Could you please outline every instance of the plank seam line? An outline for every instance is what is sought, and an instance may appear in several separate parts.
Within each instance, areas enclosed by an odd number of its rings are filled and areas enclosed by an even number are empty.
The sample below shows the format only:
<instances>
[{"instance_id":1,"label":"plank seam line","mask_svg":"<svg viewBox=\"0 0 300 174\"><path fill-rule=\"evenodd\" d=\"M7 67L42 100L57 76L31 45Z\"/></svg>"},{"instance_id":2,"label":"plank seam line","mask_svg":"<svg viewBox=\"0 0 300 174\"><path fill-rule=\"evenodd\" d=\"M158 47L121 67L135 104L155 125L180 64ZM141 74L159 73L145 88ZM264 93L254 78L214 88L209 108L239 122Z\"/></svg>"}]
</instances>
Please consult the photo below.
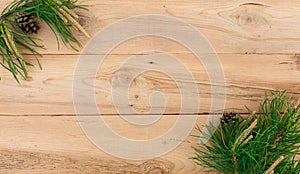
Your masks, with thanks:
<instances>
[{"instance_id":1,"label":"plank seam line","mask_svg":"<svg viewBox=\"0 0 300 174\"><path fill-rule=\"evenodd\" d=\"M83 115L67 114L30 114L19 115L17 114L0 114L0 117L69 117L84 116L91 117L95 116L100 116L102 115L96 114L87 114ZM181 116L179 115L188 116L205 116L221 114L222 113L200 113L190 114L192 113L180 114L176 113L174 114L161 114L163 115L157 114L123 114L123 116L129 116L133 115L138 116ZM120 116L119 114L103 114L102 116L107 117L111 117ZM251 113L243 112L239 112L240 115L246 115ZM262 113L258 113L256 114L260 114ZM282 112L281 114L283 114Z\"/></svg>"},{"instance_id":2,"label":"plank seam line","mask_svg":"<svg viewBox=\"0 0 300 174\"><path fill-rule=\"evenodd\" d=\"M233 53L225 53L219 52L221 53L202 53L205 54L210 54L227 55L285 55L294 56L300 54L299 52L291 53L253 53L249 52ZM106 54L71 54L73 53L67 54L69 53L63 54L65 53L59 54L53 54L48 53L44 54L40 54L46 56L51 56L53 55L58 56L56 55L65 56L72 56L89 55L93 56L102 55L108 55ZM194 53L186 52L170 52L173 54L192 54ZM148 54L108 54L111 55L150 55ZM29 56L34 56L34 54L24 53L22 53L22 55Z\"/></svg>"}]
</instances>

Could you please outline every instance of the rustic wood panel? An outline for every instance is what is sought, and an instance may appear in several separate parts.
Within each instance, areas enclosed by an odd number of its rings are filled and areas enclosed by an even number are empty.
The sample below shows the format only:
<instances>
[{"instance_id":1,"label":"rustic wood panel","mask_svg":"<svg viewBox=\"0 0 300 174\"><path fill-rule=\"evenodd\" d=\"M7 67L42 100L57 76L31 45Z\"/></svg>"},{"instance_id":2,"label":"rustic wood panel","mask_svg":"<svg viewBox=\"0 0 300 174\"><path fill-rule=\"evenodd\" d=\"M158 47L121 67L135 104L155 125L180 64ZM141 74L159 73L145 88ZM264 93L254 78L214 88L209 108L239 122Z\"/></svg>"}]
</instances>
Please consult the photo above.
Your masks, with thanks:
<instances>
[{"instance_id":1,"label":"rustic wood panel","mask_svg":"<svg viewBox=\"0 0 300 174\"><path fill-rule=\"evenodd\" d=\"M49 55L40 60L45 69L41 71L37 68L31 68L32 81L24 81L21 85L17 85L8 72L3 72L2 81L0 81L0 89L2 93L0 108L2 115L29 115L33 114L42 115L59 115L74 114L72 91L73 76L78 56L53 56ZM277 89L285 89L296 98L300 95L299 90L300 86L300 71L297 67L297 57L286 55L248 55L222 54L220 57L226 77L227 89L226 97L227 97L226 109L245 112L244 104L255 110L259 101L261 101L265 91L271 91ZM149 109L149 95L155 91L161 91L169 102L166 109L166 114L174 114L178 113L181 105L180 98L180 94L175 84L169 77L165 76L161 73L147 72L137 78L130 88L129 99L137 113L146 113ZM106 59L97 75L95 90L96 98L97 103L103 114L116 114L111 97L111 87L112 79L115 75L119 67L128 56L112 55ZM196 80L195 82L185 81L186 85L197 83L199 89L201 100L199 113L206 113L210 111L211 98L210 83L207 77L206 72L199 61L190 54L178 54L175 56L183 62L193 74ZM128 107L126 104L119 107ZM89 114L98 114L96 113L86 113ZM184 82L184 76L181 80Z\"/></svg>"},{"instance_id":2,"label":"rustic wood panel","mask_svg":"<svg viewBox=\"0 0 300 174\"><path fill-rule=\"evenodd\" d=\"M250 54L261 53L266 53L270 54L279 53L288 53L290 54L299 53L300 31L296 28L300 28L299 18L300 14L299 10L300 6L299 0L283 1L266 0L259 2L253 2L244 0L234 1L225 1L213 0L208 2L204 1L188 0L181 1L179 0L154 0L150 2L146 0L142 0L138 1L130 0L125 1L121 0L108 0L104 2L97 0L85 0L84 3L90 5L91 8L88 14L91 18L84 22L85 26L90 33L94 34L104 27L121 19L135 15L148 14L161 14L174 16L194 26L206 36L218 53L246 53ZM44 54L79 54L63 47L59 53L57 47L54 41L50 41L54 35L45 27L39 35L47 41L43 44L49 49L40 51ZM0 8L3 8L6 4L13 0L4 0L0 2ZM80 39L84 45L88 40L79 34Z\"/></svg>"},{"instance_id":3,"label":"rustic wood panel","mask_svg":"<svg viewBox=\"0 0 300 174\"><path fill-rule=\"evenodd\" d=\"M134 173L138 174L151 173L199 173L200 169L193 164L189 159L194 153L190 146L196 146L197 139L190 136L183 140L175 139L171 141L182 141L182 143L177 149L166 155L160 158L147 161L135 161L121 160L110 156L95 147L87 138L79 126L76 117L65 116L57 117L33 116L24 117L0 116L0 125L1 129L0 134L1 138L0 145L0 173L10 174L11 173L121 173ZM123 121L111 116L105 116L110 118L105 121L119 127L120 135L127 137L136 137L137 133L141 132L139 126L129 125L124 129L120 129L124 126ZM159 128L153 128L149 127L148 130L141 134L140 138L147 138L152 136L156 137L161 134L160 130L172 126L173 120L175 116L165 116L165 124L161 124ZM198 117L198 125L205 124L208 117L204 115Z\"/></svg>"},{"instance_id":4,"label":"rustic wood panel","mask_svg":"<svg viewBox=\"0 0 300 174\"><path fill-rule=\"evenodd\" d=\"M94 146L86 137L79 126L75 116L72 95L72 87L74 72L80 53L63 47L58 52L56 43L52 39L54 35L42 24L43 28L37 36L43 38L46 50L39 50L43 55L41 62L44 68L40 70L36 67L30 68L31 81L23 81L21 85L16 84L9 73L0 69L0 89L1 93L0 106L0 173L119 173L148 173L152 174L161 173L200 173L201 169L187 159L193 155L191 146L196 144L197 140L191 137L181 140L182 144L172 152L157 159L146 161L129 161L118 159L106 154ZM267 0L258 2L242 0L228 1L213 0L209 1L183 0L141 0L137 1L129 0L85 0L81 2L91 5L90 12L82 12L91 17L80 21L91 35L95 35L101 29L117 21L134 15L149 14L160 14L174 16L194 26L207 37L218 54L225 74L227 91L226 96L226 110L245 112L244 104L253 109L257 108L259 100L261 101L265 91L272 91L276 89L284 89L296 99L300 97L300 58L299 53L300 39L300 0L285 1ZM179 44L166 39L151 37L139 37L122 44L115 48L108 56L96 76L95 93L97 104L106 120L112 128L120 134L130 138L143 139L160 135L173 125L180 110L180 95L175 83L167 76L158 72L146 72L138 77L131 86L129 98L132 105L121 105L120 108L133 107L137 114L143 115L150 109L149 100L150 94L155 91L160 91L165 95L167 103L165 115L157 124L140 129L125 122L119 118L114 108L111 97L111 90L112 78L116 73L123 62L130 57L151 50L159 50L170 53L186 66L193 74L195 81L187 81L182 74L180 80L187 86L196 84L199 89L201 102L200 106L198 124L203 124L207 118L211 103L211 83L203 66L190 51ZM0 5L0 11L7 4L13 0L1 0ZM84 46L89 40L78 33L79 38ZM34 63L32 56L27 54L27 59ZM95 117L99 113L85 113ZM130 70L123 78L130 76ZM144 53L141 58L150 56ZM154 55L160 57L159 52ZM99 51L98 55L105 54Z\"/></svg>"}]
</instances>

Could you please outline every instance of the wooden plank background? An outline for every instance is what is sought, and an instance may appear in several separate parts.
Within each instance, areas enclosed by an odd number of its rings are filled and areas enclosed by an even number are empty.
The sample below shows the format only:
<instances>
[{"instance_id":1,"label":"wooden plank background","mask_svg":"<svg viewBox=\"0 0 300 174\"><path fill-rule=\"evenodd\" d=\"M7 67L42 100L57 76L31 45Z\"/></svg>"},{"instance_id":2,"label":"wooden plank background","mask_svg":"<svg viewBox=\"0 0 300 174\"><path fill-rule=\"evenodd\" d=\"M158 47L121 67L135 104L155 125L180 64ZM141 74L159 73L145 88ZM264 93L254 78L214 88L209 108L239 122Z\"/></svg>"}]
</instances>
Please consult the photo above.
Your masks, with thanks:
<instances>
[{"instance_id":1,"label":"wooden plank background","mask_svg":"<svg viewBox=\"0 0 300 174\"><path fill-rule=\"evenodd\" d=\"M0 86L1 95L0 106L0 173L131 173L183 173L201 173L201 169L192 163L188 158L194 155L191 146L196 145L197 140L192 137L182 140L182 144L172 152L157 159L146 161L136 161L122 160L108 155L95 147L86 137L77 122L73 106L72 91L73 73L80 54L64 47L59 52L52 33L43 24L42 31L37 35L45 40L44 44L47 50L39 50L44 55L41 60L43 71L35 67L30 69L31 80L18 85L6 71L0 70L1 77ZM273 91L277 89L286 90L293 98L298 99L300 94L300 0L281 1L273 0L256 1L228 0L212 0L208 1L200 0L138 0L86 0L82 3L90 5L90 10L87 14L91 18L80 21L92 36L104 27L117 21L134 15L149 14L161 14L174 16L194 26L207 37L219 56L226 76L227 90L226 110L233 110L245 113L244 104L255 110L262 99L265 91ZM159 73L148 72L138 77L130 89L130 99L132 106L140 116L149 110L149 94L154 91L160 91L165 94L168 103L164 118L160 124L141 129L126 123L119 118L113 106L110 92L111 80L121 63L127 58L141 51L150 50L162 50L177 56L192 72L197 82L185 82L196 83L200 90L201 104L198 119L198 124L204 124L207 118L210 106L210 83L204 68L188 50L178 44L159 38L145 37L128 41L112 51L97 74L96 92L97 104L102 110L103 115L108 123L120 134L133 138L139 139L158 136L173 125L180 108L180 95L175 83L169 78ZM5 7L11 0L1 0L0 9ZM84 46L89 40L78 34ZM27 54L26 58L34 63L32 56ZM86 113L93 116L98 113ZM129 107L125 105L119 107Z\"/></svg>"}]
</instances>

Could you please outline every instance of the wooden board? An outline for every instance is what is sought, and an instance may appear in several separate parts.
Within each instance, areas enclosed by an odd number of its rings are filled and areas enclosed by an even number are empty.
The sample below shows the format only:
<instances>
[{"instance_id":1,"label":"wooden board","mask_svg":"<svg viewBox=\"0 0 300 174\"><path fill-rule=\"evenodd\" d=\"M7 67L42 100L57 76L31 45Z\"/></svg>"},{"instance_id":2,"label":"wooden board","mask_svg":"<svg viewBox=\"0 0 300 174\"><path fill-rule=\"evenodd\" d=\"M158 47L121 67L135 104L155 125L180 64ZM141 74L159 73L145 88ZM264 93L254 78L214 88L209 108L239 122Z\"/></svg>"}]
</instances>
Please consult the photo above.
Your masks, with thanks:
<instances>
[{"instance_id":1,"label":"wooden board","mask_svg":"<svg viewBox=\"0 0 300 174\"><path fill-rule=\"evenodd\" d=\"M83 3L90 5L90 10L87 14L91 18L83 22L86 28L93 35L106 26L125 18L136 15L147 14L161 14L174 16L194 26L202 32L209 40L218 53L233 53L264 54L285 53L292 54L299 53L300 33L298 29L300 25L298 21L300 4L298 0L293 0L286 2L282 1L266 0L260 3L255 1L253 2L244 0L236 1L225 1L213 0L208 2L204 1L186 0L182 1L178 0L153 0L150 2L146 0L133 1L113 0L109 0L104 2L97 0L87 0ZM57 47L53 40L55 36L45 27L40 34L47 42L44 43L48 49L40 52L46 54L78 54L71 50L63 48L59 53ZM11 0L4 0L0 2L0 8L11 2ZM81 35L79 35L81 41L85 44L88 40Z\"/></svg>"},{"instance_id":2,"label":"wooden board","mask_svg":"<svg viewBox=\"0 0 300 174\"><path fill-rule=\"evenodd\" d=\"M87 138L79 126L76 116L19 116L15 117L9 116L1 116L0 121L1 130L0 133L1 138L0 161L0 173L80 173L175 173L199 173L199 168L192 164L189 158L194 155L193 151L191 147L196 145L198 139L190 136L185 139L175 139L170 141L180 141L183 143L170 153L160 158L146 161L137 161L121 160L113 157L96 148ZM109 116L105 116L108 124L111 124L118 129L117 132L123 136L131 138L139 139L143 137L156 137L160 135L162 130L172 127L175 116L170 115L161 120L163 123L158 126L143 128L136 126L124 125L124 121L118 120L114 117ZM208 120L206 115L198 116L197 124L202 125ZM194 134L198 133L193 131Z\"/></svg>"},{"instance_id":3,"label":"wooden board","mask_svg":"<svg viewBox=\"0 0 300 174\"><path fill-rule=\"evenodd\" d=\"M1 91L14 91L12 92L3 92L0 107L1 115L69 115L74 113L72 90L74 70L79 56L47 55L40 59L45 68L41 71L37 68L31 68L32 81L23 81L22 85L18 85L7 72L3 75L0 87ZM299 97L300 80L300 73L296 63L297 58L293 56L283 55L252 55L220 54L219 56L225 73L227 90L225 94L227 98L226 103L226 111L234 110L242 112L246 112L244 104L255 110L262 99L265 91L272 91L278 89L287 90L295 98ZM181 104L180 99L181 96L174 81L161 73L148 72L141 75L136 80L130 87L129 100L137 112L142 114L149 110L149 99L151 93L155 91L161 91L165 96L168 103L165 114L174 114L178 113ZM112 55L107 58L97 75L95 91L96 97L96 101L100 109L102 114L116 114L112 100L111 90L112 86L112 78L116 75L118 68L129 55ZM175 56L182 60L193 74L196 80L195 82L184 81L184 77L181 79L187 86L195 84L198 86L201 100L199 113L206 113L210 111L211 97L210 81L205 70L199 61L190 54L178 54ZM127 105L121 106L119 107L128 107ZM99 114L97 113L86 113L89 114ZM131 74L126 74L125 78Z\"/></svg>"},{"instance_id":4,"label":"wooden board","mask_svg":"<svg viewBox=\"0 0 300 174\"><path fill-rule=\"evenodd\" d=\"M44 55L41 59L43 70L34 67L30 68L31 81L23 81L20 86L13 80L10 74L0 68L0 89L1 93L0 106L0 173L133 173L148 173L152 174L169 173L201 173L201 169L188 158L194 155L191 146L196 145L197 139L190 137L178 141L182 141L181 145L173 151L156 159L145 161L135 161L123 160L109 155L95 147L83 133L76 118L73 103L73 88L74 71L81 54L63 47L58 51L53 35L43 23L42 30L37 36L43 38L46 50L39 50ZM217 94L221 97L227 96L225 110L230 111L246 112L244 104L255 111L265 92L271 92L277 89L286 90L294 99L298 99L300 95L300 58L299 54L300 40L300 0L283 1L267 0L260 3L247 1L221 1L217 0L207 1L183 0L154 0L150 1L144 0L135 1L131 0L86 0L82 2L90 5L90 12L80 12L87 14L91 18L80 21L93 36L105 27L120 20L131 16L145 14L160 14L173 16L197 28L210 41L220 60L225 75L226 85L226 93ZM212 85L204 66L189 50L177 43L161 38L148 36L130 40L117 46L106 58L96 75L95 92L96 103L103 116L110 126L121 135L136 139L152 138L161 135L172 125L180 112L181 103L180 99L181 95L175 82L163 72L146 72L137 77L130 87L129 92L129 100L132 105L119 105L120 108L133 108L136 114L142 117L150 110L149 100L152 92L159 91L164 94L167 103L163 118L157 124L140 129L120 119L113 103L111 93L112 79L117 74L120 67L131 56L139 55L141 59L146 59L150 54L139 54L151 50L158 50L166 52L177 58L192 74L195 80L191 82L184 77L184 72L178 71L179 79L187 88L195 84L198 88L201 101L197 115L199 124L205 123L211 108ZM122 76L125 80L131 75L131 71L139 68L140 64L136 64L136 68L131 69ZM83 45L87 44L88 40L78 33L79 38ZM1 9L12 0L2 0L0 4ZM30 62L36 63L32 55L25 55ZM193 108L189 108L184 114L194 115ZM86 112L90 116L98 116L99 112ZM150 56L161 57L161 53L155 52ZM95 59L105 53L100 52L95 55ZM213 52L206 52L203 57L213 54ZM162 106L155 106L157 110L162 110ZM153 66L157 66L156 62L152 62ZM89 78L95 78L92 74Z\"/></svg>"}]
</instances>

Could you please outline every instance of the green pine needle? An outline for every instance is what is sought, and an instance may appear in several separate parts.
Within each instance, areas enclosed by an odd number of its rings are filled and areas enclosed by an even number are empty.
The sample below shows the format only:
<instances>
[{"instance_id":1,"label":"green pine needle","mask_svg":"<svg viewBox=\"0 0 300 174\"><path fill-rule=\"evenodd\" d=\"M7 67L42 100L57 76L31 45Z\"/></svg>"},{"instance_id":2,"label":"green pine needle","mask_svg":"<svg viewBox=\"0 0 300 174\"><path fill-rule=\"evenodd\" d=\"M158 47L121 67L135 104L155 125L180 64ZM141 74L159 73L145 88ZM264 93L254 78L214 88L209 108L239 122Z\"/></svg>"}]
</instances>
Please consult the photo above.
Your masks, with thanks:
<instances>
[{"instance_id":1,"label":"green pine needle","mask_svg":"<svg viewBox=\"0 0 300 174\"><path fill-rule=\"evenodd\" d=\"M251 117L240 117L238 122L233 125L221 125L215 128L213 124L205 126L209 133L205 133L198 128L197 129L202 135L197 137L203 140L207 140L206 144L200 142L198 146L193 148L195 151L195 155L192 159L196 164L208 169L209 172L218 172L226 174L243 174L247 173L256 174L261 174L271 172L277 173L300 174L300 163L296 156L300 154L299 148L300 140L300 114L299 103L292 103L290 98L283 92L276 91L272 97L266 96L259 108L257 114L251 115ZM257 119L257 124L249 130L250 125ZM247 135L244 139L240 137Z\"/></svg>"},{"instance_id":2,"label":"green pine needle","mask_svg":"<svg viewBox=\"0 0 300 174\"><path fill-rule=\"evenodd\" d=\"M34 55L40 68L42 68L38 58L41 56L36 50L38 48L46 49L41 45L37 44L38 38L34 37L27 33L21 30L20 25L24 25L29 23L20 23L16 22L16 19L22 17L30 15L36 16L37 20L42 21L47 24L55 35L59 50L60 47L59 40L61 40L63 44L77 51L82 46L71 29L71 27L77 28L84 34L89 37L87 33L74 18L74 13L70 10L79 9L87 10L85 5L78 5L76 0L15 0L4 9L0 17L0 52L2 59L1 63L2 67L11 72L16 81L20 83L18 76L20 76L25 80L28 76L27 66L33 66L21 55L20 50L27 50Z\"/></svg>"}]
</instances>

